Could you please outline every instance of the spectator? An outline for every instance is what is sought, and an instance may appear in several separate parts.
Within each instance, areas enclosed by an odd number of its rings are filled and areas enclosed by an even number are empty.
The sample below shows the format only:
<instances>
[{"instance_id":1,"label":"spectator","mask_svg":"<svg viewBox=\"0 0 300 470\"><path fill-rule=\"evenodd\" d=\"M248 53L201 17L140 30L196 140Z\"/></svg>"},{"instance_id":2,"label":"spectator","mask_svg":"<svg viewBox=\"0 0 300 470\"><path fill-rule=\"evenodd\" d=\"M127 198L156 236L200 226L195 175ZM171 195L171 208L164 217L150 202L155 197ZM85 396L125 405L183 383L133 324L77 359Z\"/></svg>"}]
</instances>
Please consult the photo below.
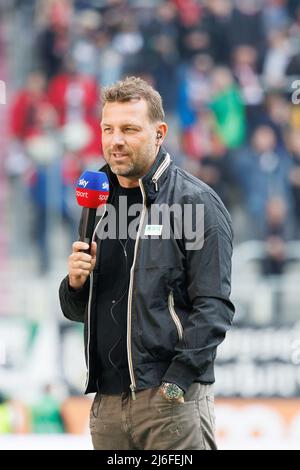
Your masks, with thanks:
<instances>
[{"instance_id":1,"label":"spectator","mask_svg":"<svg viewBox=\"0 0 300 470\"><path fill-rule=\"evenodd\" d=\"M101 16L96 12L92 10L84 11L78 21L79 23L78 28L79 30L73 42L71 54L75 64L76 69L80 75L88 75L92 77L97 78L99 74L100 62L99 52L97 43L99 30L101 25Z\"/></svg>"},{"instance_id":2,"label":"spectator","mask_svg":"<svg viewBox=\"0 0 300 470\"><path fill-rule=\"evenodd\" d=\"M285 73L291 57L292 55L292 48L288 36L284 31L274 31L270 32L269 36L269 40L270 46L266 54L264 63L263 67L263 71L264 85L270 88L284 89L285 85Z\"/></svg>"},{"instance_id":3,"label":"spectator","mask_svg":"<svg viewBox=\"0 0 300 470\"><path fill-rule=\"evenodd\" d=\"M53 0L50 2L42 2L41 15L45 18L41 19L46 23L40 33L38 40L40 60L48 80L55 76L60 71L66 54L70 47L70 32L71 8L69 0Z\"/></svg>"},{"instance_id":4,"label":"spectator","mask_svg":"<svg viewBox=\"0 0 300 470\"><path fill-rule=\"evenodd\" d=\"M28 432L29 424L28 414L26 409L24 405L17 401L11 399L4 395L5 394L0 393L0 435L2 434L23 433Z\"/></svg>"},{"instance_id":5,"label":"spectator","mask_svg":"<svg viewBox=\"0 0 300 470\"><path fill-rule=\"evenodd\" d=\"M47 385L44 389L43 393L39 401L34 404L31 409L31 432L39 434L58 434L64 432L64 427L62 418L60 410L60 401L56 398L55 394L51 385Z\"/></svg>"},{"instance_id":6,"label":"spectator","mask_svg":"<svg viewBox=\"0 0 300 470\"><path fill-rule=\"evenodd\" d=\"M235 49L240 46L247 46L254 49L257 55L257 60L259 71L267 48L262 9L259 0L242 0L244 1L234 0L235 7L232 13L230 24L230 38L231 48Z\"/></svg>"},{"instance_id":7,"label":"spectator","mask_svg":"<svg viewBox=\"0 0 300 470\"><path fill-rule=\"evenodd\" d=\"M100 102L98 86L96 81L91 77L85 76L78 73L71 58L68 58L65 63L64 71L55 77L49 84L49 100L58 113L60 127L71 122L83 122L88 125L91 131L91 140L83 150L82 154L87 157L91 157L98 156L101 152L99 133L99 112Z\"/></svg>"},{"instance_id":8,"label":"spectator","mask_svg":"<svg viewBox=\"0 0 300 470\"><path fill-rule=\"evenodd\" d=\"M274 131L270 126L259 126L254 133L250 146L238 153L235 162L235 168L237 180L244 195L247 210L251 220L252 233L249 237L260 238L264 237L266 221L266 209L268 201L275 196L282 198L290 211L291 203L291 195L288 178L291 165L291 160L287 153L282 149L278 148Z\"/></svg>"},{"instance_id":9,"label":"spectator","mask_svg":"<svg viewBox=\"0 0 300 470\"><path fill-rule=\"evenodd\" d=\"M245 129L246 125L245 120L245 113L244 106L240 92L233 80L232 76L228 68L219 67L214 70L212 77L212 90L213 94L210 106L215 117L217 132L223 143L228 149L233 149L242 145L245 138Z\"/></svg>"},{"instance_id":10,"label":"spectator","mask_svg":"<svg viewBox=\"0 0 300 470\"><path fill-rule=\"evenodd\" d=\"M206 108L211 97L211 76L213 69L213 63L209 55L197 55L189 63L182 67L179 76L178 98L177 99L178 112L181 126L184 130L196 123L198 114L204 108Z\"/></svg>"},{"instance_id":11,"label":"spectator","mask_svg":"<svg viewBox=\"0 0 300 470\"><path fill-rule=\"evenodd\" d=\"M300 135L298 130L295 130L290 133L289 140L289 149L291 153L292 157L292 166L290 170L289 177L290 184L292 189L294 213L296 226L295 236L298 240L300 237Z\"/></svg>"},{"instance_id":12,"label":"spectator","mask_svg":"<svg viewBox=\"0 0 300 470\"><path fill-rule=\"evenodd\" d=\"M256 126L259 121L263 109L264 93L259 77L257 63L257 52L255 48L245 45L241 45L233 50L233 73L239 84L242 96L246 109L246 115L249 132L248 135L250 135L252 131Z\"/></svg>"},{"instance_id":13,"label":"spectator","mask_svg":"<svg viewBox=\"0 0 300 470\"><path fill-rule=\"evenodd\" d=\"M38 115L41 108L48 103L48 99L46 91L46 82L44 74L41 72L37 71L30 74L27 79L26 86L17 93L13 100L13 103L11 111L11 133L12 137L23 142L29 137L36 134L39 128L38 121Z\"/></svg>"},{"instance_id":14,"label":"spectator","mask_svg":"<svg viewBox=\"0 0 300 470\"><path fill-rule=\"evenodd\" d=\"M279 198L272 198L267 202L266 209L266 232L265 236L266 244L266 253L263 262L262 267L264 275L268 276L271 275L279 275L283 274L287 259L286 245L287 211L286 205L283 199Z\"/></svg>"},{"instance_id":15,"label":"spectator","mask_svg":"<svg viewBox=\"0 0 300 470\"><path fill-rule=\"evenodd\" d=\"M207 11L204 20L210 37L212 49L212 57L216 64L229 66L231 58L230 28L232 9L232 4L231 0L209 0L205 2Z\"/></svg>"}]
</instances>

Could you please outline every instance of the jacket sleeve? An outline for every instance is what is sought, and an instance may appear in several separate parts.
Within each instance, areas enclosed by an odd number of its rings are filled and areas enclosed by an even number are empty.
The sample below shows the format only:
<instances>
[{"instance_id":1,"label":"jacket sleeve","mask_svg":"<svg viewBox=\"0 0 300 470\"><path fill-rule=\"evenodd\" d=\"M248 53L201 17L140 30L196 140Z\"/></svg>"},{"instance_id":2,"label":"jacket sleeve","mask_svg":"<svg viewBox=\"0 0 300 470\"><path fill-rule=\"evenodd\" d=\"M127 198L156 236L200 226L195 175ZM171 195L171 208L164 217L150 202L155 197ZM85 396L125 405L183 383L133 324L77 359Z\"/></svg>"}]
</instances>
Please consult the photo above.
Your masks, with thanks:
<instances>
[{"instance_id":1,"label":"jacket sleeve","mask_svg":"<svg viewBox=\"0 0 300 470\"><path fill-rule=\"evenodd\" d=\"M67 275L62 281L60 285L59 292L59 296L61 308L63 313L66 318L76 322L80 322L84 323L84 318L85 310L87 306L89 295L90 277L88 277L84 285L81 289L77 290L72 289L69 284L69 276ZM82 209L78 230L78 234L80 235L83 222L83 211Z\"/></svg>"},{"instance_id":2,"label":"jacket sleeve","mask_svg":"<svg viewBox=\"0 0 300 470\"><path fill-rule=\"evenodd\" d=\"M84 323L84 316L88 301L90 280L89 277L82 288L78 290L73 290L69 285L69 279L67 275L62 281L60 285L59 292L60 303L62 311L65 317L73 321L80 322Z\"/></svg>"},{"instance_id":3,"label":"jacket sleeve","mask_svg":"<svg viewBox=\"0 0 300 470\"><path fill-rule=\"evenodd\" d=\"M233 236L230 217L220 200L208 192L201 195L197 203L203 204L204 212L204 226L202 240L202 246L195 249L186 249L185 253L186 259L186 274L188 295L192 308L188 319L184 327L183 338L178 343L175 349L175 354L171 363L163 378L163 381L175 383L186 391L199 375L204 373L208 367L215 359L217 347L223 340L227 331L231 325L234 312L234 307L229 298L231 287L231 270L232 242ZM192 205L195 206L195 199Z\"/></svg>"}]
</instances>

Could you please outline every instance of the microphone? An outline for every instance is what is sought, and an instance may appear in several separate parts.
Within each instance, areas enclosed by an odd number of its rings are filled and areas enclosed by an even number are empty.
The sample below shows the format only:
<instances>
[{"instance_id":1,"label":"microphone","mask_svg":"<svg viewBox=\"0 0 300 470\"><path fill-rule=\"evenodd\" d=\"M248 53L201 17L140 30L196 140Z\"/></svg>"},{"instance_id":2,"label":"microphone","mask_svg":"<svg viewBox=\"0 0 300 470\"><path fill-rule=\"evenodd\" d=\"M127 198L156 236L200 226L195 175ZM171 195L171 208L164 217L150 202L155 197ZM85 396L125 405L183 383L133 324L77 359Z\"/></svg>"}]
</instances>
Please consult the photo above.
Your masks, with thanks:
<instances>
[{"instance_id":1,"label":"microphone","mask_svg":"<svg viewBox=\"0 0 300 470\"><path fill-rule=\"evenodd\" d=\"M95 222L96 212L98 207L105 204L107 202L109 195L109 182L106 173L91 171L85 171L79 178L76 188L76 198L79 205L83 207L82 216L82 222L79 231L79 240L89 244L89 249L83 251L89 254L91 249L91 245Z\"/></svg>"}]
</instances>

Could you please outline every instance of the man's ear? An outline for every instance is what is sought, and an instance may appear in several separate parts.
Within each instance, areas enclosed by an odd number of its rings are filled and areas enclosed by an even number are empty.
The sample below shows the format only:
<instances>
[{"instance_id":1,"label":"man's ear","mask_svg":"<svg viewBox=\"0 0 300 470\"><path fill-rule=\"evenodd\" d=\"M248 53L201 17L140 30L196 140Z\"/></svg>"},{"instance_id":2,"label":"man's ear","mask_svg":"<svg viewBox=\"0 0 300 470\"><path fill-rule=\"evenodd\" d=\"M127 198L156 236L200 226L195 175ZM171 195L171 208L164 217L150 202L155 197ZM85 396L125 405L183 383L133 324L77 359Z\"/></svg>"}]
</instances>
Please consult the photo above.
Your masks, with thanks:
<instances>
[{"instance_id":1,"label":"man's ear","mask_svg":"<svg viewBox=\"0 0 300 470\"><path fill-rule=\"evenodd\" d=\"M168 129L168 127L166 123L162 122L163 123L160 123L156 133L156 142L157 144L161 144L165 137Z\"/></svg>"}]
</instances>

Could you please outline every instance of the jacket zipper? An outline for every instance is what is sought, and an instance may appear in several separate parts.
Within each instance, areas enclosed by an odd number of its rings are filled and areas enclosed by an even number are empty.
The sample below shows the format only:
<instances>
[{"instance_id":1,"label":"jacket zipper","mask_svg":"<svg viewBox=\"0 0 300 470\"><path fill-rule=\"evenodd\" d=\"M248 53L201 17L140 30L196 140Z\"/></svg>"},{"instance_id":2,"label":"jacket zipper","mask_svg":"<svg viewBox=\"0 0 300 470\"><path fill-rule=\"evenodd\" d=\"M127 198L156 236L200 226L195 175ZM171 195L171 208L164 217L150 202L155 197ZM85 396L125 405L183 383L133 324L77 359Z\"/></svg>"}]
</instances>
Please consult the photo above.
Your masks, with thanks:
<instances>
[{"instance_id":1,"label":"jacket zipper","mask_svg":"<svg viewBox=\"0 0 300 470\"><path fill-rule=\"evenodd\" d=\"M93 270L90 275L89 297L88 304L88 330L87 335L88 333L87 354L87 375L86 380L85 389L87 389L89 381L89 369L90 361L89 357L90 343L90 314L92 297L93 281ZM103 214L101 217L94 230L92 238L92 241L94 241L96 232L99 226L103 219L106 212L106 206L105 204ZM100 243L99 242L98 249L100 245ZM98 388L98 383L97 386Z\"/></svg>"},{"instance_id":2,"label":"jacket zipper","mask_svg":"<svg viewBox=\"0 0 300 470\"><path fill-rule=\"evenodd\" d=\"M132 304L133 291L134 271L136 261L138 245L139 240L146 212L146 198L144 189L143 184L141 179L139 179L139 183L142 194L143 200L143 208L136 240L135 244L134 253L134 258L133 263L131 267L130 274L130 278L128 298L127 323L127 346L128 360L129 370L131 382L130 387L132 395L132 399L135 400L136 398L135 392L136 388L136 383L134 375L133 364L132 359L131 336L131 326Z\"/></svg>"},{"instance_id":3,"label":"jacket zipper","mask_svg":"<svg viewBox=\"0 0 300 470\"><path fill-rule=\"evenodd\" d=\"M168 304L169 312L174 322L177 329L178 334L180 341L183 337L183 328L179 318L175 310L173 293L174 292L170 291L168 299Z\"/></svg>"},{"instance_id":4,"label":"jacket zipper","mask_svg":"<svg viewBox=\"0 0 300 470\"><path fill-rule=\"evenodd\" d=\"M138 244L146 212L146 197L144 187L141 179L139 179L139 185L142 193L143 199L143 208L135 245L134 254L134 258L130 273L130 279L128 299L127 324L127 349L129 370L131 382L130 387L132 395L132 399L135 400L136 398L135 392L136 388L136 383L135 379L132 359L131 336L131 325L132 303L133 290L134 272L136 261L137 252ZM155 185L156 191L158 191L157 181L169 165L171 160L168 153L165 160L161 165L155 173L152 179Z\"/></svg>"},{"instance_id":5,"label":"jacket zipper","mask_svg":"<svg viewBox=\"0 0 300 470\"><path fill-rule=\"evenodd\" d=\"M171 161L170 156L171 155L167 154L165 159L161 166L159 167L155 173L152 178L152 180L155 186L156 192L158 191L158 186L157 184L158 180L163 173L169 165Z\"/></svg>"},{"instance_id":6,"label":"jacket zipper","mask_svg":"<svg viewBox=\"0 0 300 470\"><path fill-rule=\"evenodd\" d=\"M127 347L129 371L131 380L130 388L131 390L133 400L136 399L135 391L136 387L132 359L131 336L131 317L132 297L134 273L134 269L136 261L138 243L146 211L146 197L142 179L139 179L139 183L143 198L143 208L135 245L133 263L130 272L130 280L128 298L127 323ZM89 358L90 336L90 313L92 296L93 278L93 271L90 276L90 285L88 307L88 333L87 356L87 370L86 389L89 381ZM154 175L152 179L155 185L156 191L158 191L157 182L160 177L171 162L170 155L168 153L165 160ZM106 208L94 231L92 239L94 241L95 234L106 212Z\"/></svg>"}]
</instances>

